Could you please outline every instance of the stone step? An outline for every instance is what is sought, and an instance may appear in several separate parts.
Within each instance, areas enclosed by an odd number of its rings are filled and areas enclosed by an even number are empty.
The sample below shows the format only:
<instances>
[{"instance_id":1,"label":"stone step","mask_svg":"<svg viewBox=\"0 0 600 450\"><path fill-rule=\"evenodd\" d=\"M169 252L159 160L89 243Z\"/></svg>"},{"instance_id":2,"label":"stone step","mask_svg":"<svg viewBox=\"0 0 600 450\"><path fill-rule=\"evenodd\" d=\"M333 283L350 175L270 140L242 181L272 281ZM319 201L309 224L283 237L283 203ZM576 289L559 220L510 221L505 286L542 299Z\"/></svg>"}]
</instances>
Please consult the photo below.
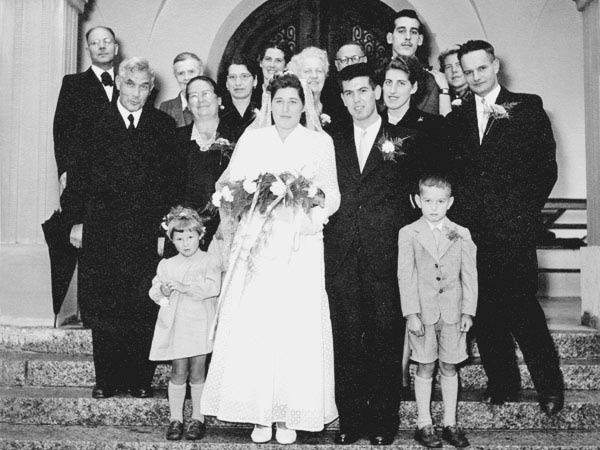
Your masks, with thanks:
<instances>
[{"instance_id":1,"label":"stone step","mask_svg":"<svg viewBox=\"0 0 600 450\"><path fill-rule=\"evenodd\" d=\"M0 386L73 387L91 387L95 384L93 362L91 356L49 354L21 351L12 352L0 351ZM568 359L561 361L561 368L564 377L566 389L578 390L595 389L600 388L600 358ZM485 374L478 358L474 358L471 362L463 366L460 371L462 389L483 389L486 384ZM155 387L166 388L170 375L171 364L158 364L153 383ZM521 362L520 368L523 388L528 389L534 388L526 366ZM417 365L411 365L411 373L415 371Z\"/></svg>"},{"instance_id":2,"label":"stone step","mask_svg":"<svg viewBox=\"0 0 600 450\"><path fill-rule=\"evenodd\" d=\"M0 421L15 424L79 426L166 426L169 418L169 410L165 390L158 391L152 399L136 399L126 394L101 400L91 399L90 389L76 388L51 388L11 387L0 389ZM567 391L564 410L555 417L548 418L541 412L534 391L523 391L520 401L507 403L501 406L489 405L480 402L482 391L461 391L457 415L461 424L468 429L493 430L600 430L600 391ZM402 402L400 408L400 429L413 429L416 418L416 402ZM441 423L443 413L439 392L435 392L432 407L432 412L435 423ZM233 425L210 418L208 424L213 427L229 427ZM190 401L186 405L186 417L190 415ZM328 428L335 429L339 426L335 420ZM241 424L241 428L247 428L248 424Z\"/></svg>"},{"instance_id":3,"label":"stone step","mask_svg":"<svg viewBox=\"0 0 600 450\"><path fill-rule=\"evenodd\" d=\"M90 330L80 329L69 329L45 327L29 327L0 325L0 350L21 350L44 353L54 353L72 355L92 355L91 334ZM559 326L551 330L558 351L561 358L589 358L600 357L600 331L582 326ZM479 356L477 345L473 342L471 346L471 354L475 357Z\"/></svg>"},{"instance_id":4,"label":"stone step","mask_svg":"<svg viewBox=\"0 0 600 450\"><path fill-rule=\"evenodd\" d=\"M165 427L89 427L43 425L33 426L4 424L0 423L0 448L18 450L160 450L164 449L195 450L200 448L210 450L242 450L250 448L259 448L263 450L273 450L283 448L274 441L267 444L256 445L251 443L248 430L232 428L209 428L204 439L194 442L189 441L169 442L164 437ZM467 430L467 436L471 443L471 447L480 450L513 450L519 448L534 450L588 450L600 448L600 431L473 431ZM333 444L334 431L326 431L319 433L299 432L297 443L284 446L290 450L339 450L340 446ZM400 430L391 448L404 450L423 449L414 442L412 430ZM350 450L365 450L373 448L366 439L361 439L356 444L344 447ZM453 448L446 443L445 449Z\"/></svg>"}]
</instances>

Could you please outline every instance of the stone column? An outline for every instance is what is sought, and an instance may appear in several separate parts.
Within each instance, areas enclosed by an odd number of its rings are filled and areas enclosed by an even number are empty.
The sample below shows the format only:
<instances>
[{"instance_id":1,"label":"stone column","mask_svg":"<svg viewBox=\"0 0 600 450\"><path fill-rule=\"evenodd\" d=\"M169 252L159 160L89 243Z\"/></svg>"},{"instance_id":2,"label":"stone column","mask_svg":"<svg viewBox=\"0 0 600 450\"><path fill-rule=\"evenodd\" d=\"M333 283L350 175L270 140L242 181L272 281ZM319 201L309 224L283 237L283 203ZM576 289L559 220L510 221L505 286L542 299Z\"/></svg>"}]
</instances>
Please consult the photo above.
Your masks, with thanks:
<instances>
[{"instance_id":1,"label":"stone column","mask_svg":"<svg viewBox=\"0 0 600 450\"><path fill-rule=\"evenodd\" d=\"M0 90L0 173L0 244L40 244L44 242L40 225L58 206L58 183L53 147L52 124L55 107L63 75L76 72L77 66L78 18L88 0L12 0L0 2L0 53L1 57Z\"/></svg>"},{"instance_id":2,"label":"stone column","mask_svg":"<svg viewBox=\"0 0 600 450\"><path fill-rule=\"evenodd\" d=\"M583 15L584 59L584 69L585 109L587 204L587 240L588 246L581 249L581 287L582 309L582 324L600 328L600 185L597 181L600 168L600 54L600 0L575 0L577 8Z\"/></svg>"}]
</instances>

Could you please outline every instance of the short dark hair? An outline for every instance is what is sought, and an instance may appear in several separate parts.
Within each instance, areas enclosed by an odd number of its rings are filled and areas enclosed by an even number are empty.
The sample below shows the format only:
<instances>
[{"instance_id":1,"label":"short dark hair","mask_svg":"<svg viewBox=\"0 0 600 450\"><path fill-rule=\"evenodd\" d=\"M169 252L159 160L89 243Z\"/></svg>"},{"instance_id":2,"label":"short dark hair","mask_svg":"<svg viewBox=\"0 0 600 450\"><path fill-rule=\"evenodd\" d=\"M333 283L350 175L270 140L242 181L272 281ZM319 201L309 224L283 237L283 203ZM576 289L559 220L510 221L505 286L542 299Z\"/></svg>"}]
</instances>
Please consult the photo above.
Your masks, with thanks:
<instances>
[{"instance_id":1,"label":"short dark hair","mask_svg":"<svg viewBox=\"0 0 600 450\"><path fill-rule=\"evenodd\" d=\"M494 48L491 44L486 41L482 40L470 40L465 43L460 45L457 53L459 62L463 56L468 53L481 50L485 51L489 55L495 60L495 52Z\"/></svg>"},{"instance_id":2,"label":"short dark hair","mask_svg":"<svg viewBox=\"0 0 600 450\"><path fill-rule=\"evenodd\" d=\"M365 48L363 44L357 41L353 40L347 40L342 43L342 44L338 46L336 53L343 47L346 46L355 46L359 47L364 55L366 55Z\"/></svg>"},{"instance_id":3,"label":"short dark hair","mask_svg":"<svg viewBox=\"0 0 600 450\"><path fill-rule=\"evenodd\" d=\"M304 105L305 103L305 99L304 92L301 81L295 74L289 72L285 72L281 74L277 74L271 79L267 88L271 95L271 98L273 98L278 90L286 88L292 88L296 89L301 100Z\"/></svg>"},{"instance_id":4,"label":"short dark hair","mask_svg":"<svg viewBox=\"0 0 600 450\"><path fill-rule=\"evenodd\" d=\"M385 79L386 72L393 69L404 71L408 76L410 83L414 85L415 82L421 81L423 69L418 59L414 56L406 57L408 56L398 56L391 59L385 67L383 74L383 79Z\"/></svg>"},{"instance_id":5,"label":"short dark hair","mask_svg":"<svg viewBox=\"0 0 600 450\"><path fill-rule=\"evenodd\" d=\"M284 59L286 64L289 62L292 56L292 52L290 50L282 41L278 43L269 43L262 48L258 56L258 63L263 59L265 55L267 50L273 48L282 51L284 55Z\"/></svg>"},{"instance_id":6,"label":"short dark hair","mask_svg":"<svg viewBox=\"0 0 600 450\"><path fill-rule=\"evenodd\" d=\"M227 67L225 76L227 76L229 69L232 65L244 65L247 69L250 74L254 77L256 77L258 73L258 67L255 61L245 55L234 55L231 61Z\"/></svg>"},{"instance_id":7,"label":"short dark hair","mask_svg":"<svg viewBox=\"0 0 600 450\"><path fill-rule=\"evenodd\" d=\"M369 83L372 88L375 88L377 85L375 74L371 67L368 63L356 63L348 66L342 69L339 73L339 78L340 86L343 81L349 81L355 78L360 77L369 77Z\"/></svg>"},{"instance_id":8,"label":"short dark hair","mask_svg":"<svg viewBox=\"0 0 600 450\"><path fill-rule=\"evenodd\" d=\"M439 54L438 59L440 70L440 71L444 71L445 62L447 57L451 55L456 54L458 58L458 54L460 47L459 45L454 45L444 50Z\"/></svg>"},{"instance_id":9,"label":"short dark hair","mask_svg":"<svg viewBox=\"0 0 600 450\"><path fill-rule=\"evenodd\" d=\"M423 176L419 180L419 195L422 195L423 189L425 187L437 187L443 189L447 189L452 196L452 189L451 184L449 180L445 175L441 174L428 174Z\"/></svg>"},{"instance_id":10,"label":"short dark hair","mask_svg":"<svg viewBox=\"0 0 600 450\"><path fill-rule=\"evenodd\" d=\"M86 42L87 44L89 36L94 30L99 29L103 29L107 30L112 36L114 41L115 40L116 42L116 36L114 32L110 27L104 26L95 26L87 31L85 35Z\"/></svg>"},{"instance_id":11,"label":"short dark hair","mask_svg":"<svg viewBox=\"0 0 600 450\"><path fill-rule=\"evenodd\" d=\"M423 26L422 22L415 11L411 9L403 9L395 14L392 19L388 30L389 32L393 33L396 27L396 20L402 17L406 17L417 20L419 22L419 26L418 30L419 34L423 35Z\"/></svg>"},{"instance_id":12,"label":"short dark hair","mask_svg":"<svg viewBox=\"0 0 600 450\"><path fill-rule=\"evenodd\" d=\"M221 97L221 91L216 82L211 78L207 76L203 75L199 75L189 80L189 81L186 86L186 101L188 98L189 93L188 95L189 86L194 82L199 81L203 81L211 85L213 89L213 92L218 96L216 97Z\"/></svg>"}]
</instances>

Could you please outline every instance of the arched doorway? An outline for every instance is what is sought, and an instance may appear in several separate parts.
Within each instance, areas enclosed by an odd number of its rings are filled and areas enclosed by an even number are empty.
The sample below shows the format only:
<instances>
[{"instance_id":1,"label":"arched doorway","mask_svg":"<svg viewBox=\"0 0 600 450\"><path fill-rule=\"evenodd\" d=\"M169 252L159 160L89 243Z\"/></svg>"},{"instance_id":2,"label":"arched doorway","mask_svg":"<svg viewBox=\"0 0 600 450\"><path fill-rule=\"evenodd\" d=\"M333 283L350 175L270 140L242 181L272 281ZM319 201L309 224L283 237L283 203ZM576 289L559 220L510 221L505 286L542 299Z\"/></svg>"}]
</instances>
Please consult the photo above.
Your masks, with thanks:
<instances>
[{"instance_id":1,"label":"arched doorway","mask_svg":"<svg viewBox=\"0 0 600 450\"><path fill-rule=\"evenodd\" d=\"M294 54L307 46L313 45L325 49L333 62L337 48L346 41L351 40L361 42L364 46L370 61L376 63L384 59L389 54L389 47L386 41L388 22L395 11L380 0L269 0L259 7L242 22L228 42L219 66L219 80L223 79L222 74L234 55L241 54L256 57L263 46L269 43L284 43Z\"/></svg>"}]
</instances>

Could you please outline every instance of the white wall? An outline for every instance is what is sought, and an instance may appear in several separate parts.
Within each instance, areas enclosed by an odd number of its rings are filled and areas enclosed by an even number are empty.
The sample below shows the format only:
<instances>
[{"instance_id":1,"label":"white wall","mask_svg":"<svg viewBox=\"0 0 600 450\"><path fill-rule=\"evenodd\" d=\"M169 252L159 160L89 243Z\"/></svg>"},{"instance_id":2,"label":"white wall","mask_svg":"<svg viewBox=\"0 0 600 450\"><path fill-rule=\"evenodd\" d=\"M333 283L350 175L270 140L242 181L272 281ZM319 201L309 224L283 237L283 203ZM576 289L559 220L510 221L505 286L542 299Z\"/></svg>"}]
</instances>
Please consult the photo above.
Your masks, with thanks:
<instances>
[{"instance_id":1,"label":"white wall","mask_svg":"<svg viewBox=\"0 0 600 450\"><path fill-rule=\"evenodd\" d=\"M434 66L438 51L450 45L474 38L486 39L494 45L501 62L503 82L511 90L540 94L552 121L558 146L559 179L552 195L556 197L586 197L583 86L583 50L582 19L573 2L562 0L412 0L412 4L433 34L434 53L431 61ZM215 74L223 51L230 36L249 13L262 4L264 0L115 0L94 0L91 5L82 27L84 32L92 26L104 24L112 27L118 35L123 56L141 55L148 57L158 71L161 92L158 100L175 97L178 89L171 71L171 60L179 51L194 51L206 62L211 75ZM406 0L385 0L395 10L406 6ZM81 42L81 71L90 64Z\"/></svg>"}]
</instances>

